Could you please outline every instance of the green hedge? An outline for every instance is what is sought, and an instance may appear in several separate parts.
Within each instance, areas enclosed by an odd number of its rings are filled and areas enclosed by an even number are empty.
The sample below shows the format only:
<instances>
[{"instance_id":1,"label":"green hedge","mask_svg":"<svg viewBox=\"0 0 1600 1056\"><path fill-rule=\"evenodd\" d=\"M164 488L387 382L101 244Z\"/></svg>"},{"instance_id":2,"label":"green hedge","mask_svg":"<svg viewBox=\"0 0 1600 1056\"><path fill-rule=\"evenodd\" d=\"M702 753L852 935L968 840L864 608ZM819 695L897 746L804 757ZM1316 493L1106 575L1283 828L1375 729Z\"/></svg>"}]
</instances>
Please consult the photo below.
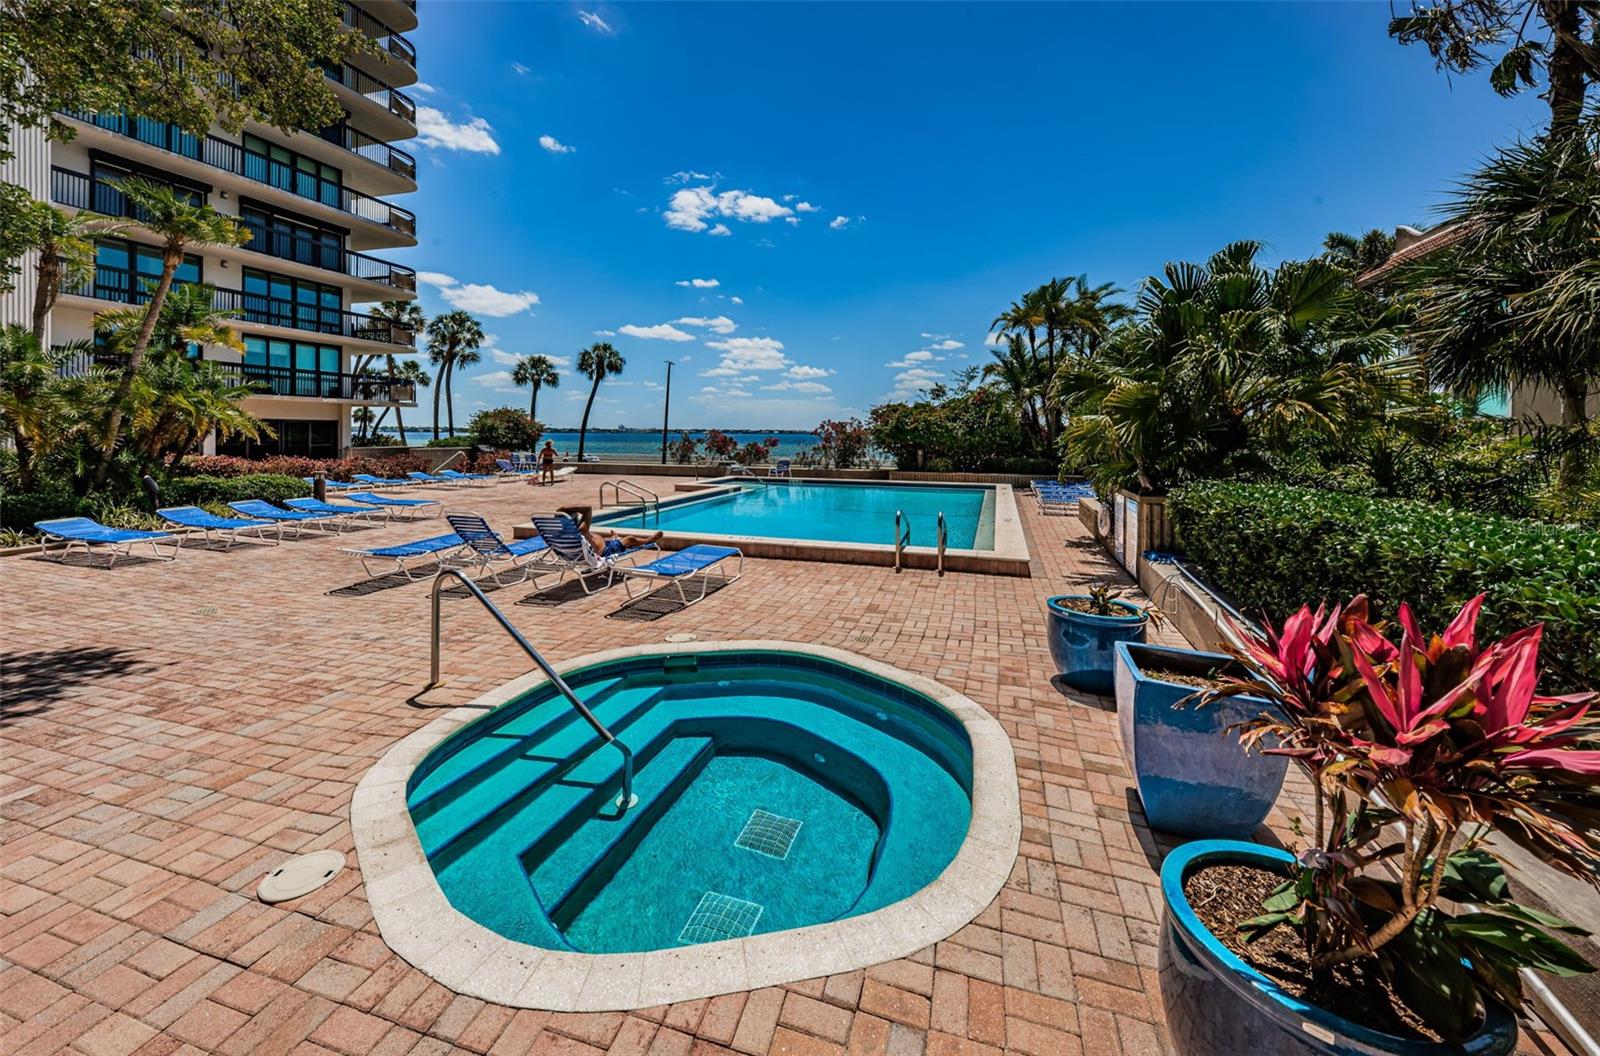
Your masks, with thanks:
<instances>
[{"instance_id":1,"label":"green hedge","mask_svg":"<svg viewBox=\"0 0 1600 1056\"><path fill-rule=\"evenodd\" d=\"M89 501L75 495L67 488L52 488L43 491L22 492L0 489L0 527L30 532L37 521L84 515L88 512Z\"/></svg>"},{"instance_id":2,"label":"green hedge","mask_svg":"<svg viewBox=\"0 0 1600 1056\"><path fill-rule=\"evenodd\" d=\"M199 505L251 499L263 499L276 502L311 494L311 485L296 477L272 474L254 474L232 477L207 476L203 475L172 478L162 486L161 499L163 506Z\"/></svg>"},{"instance_id":3,"label":"green hedge","mask_svg":"<svg viewBox=\"0 0 1600 1056\"><path fill-rule=\"evenodd\" d=\"M1403 600L1411 603L1426 630L1441 630L1463 602L1481 592L1487 595L1479 634L1498 637L1537 622L1546 624L1542 658L1549 675L1545 689L1567 691L1600 687L1600 533L1578 526L1549 524L1461 511L1417 502L1375 499L1315 489L1205 481L1171 493L1167 505L1186 553L1249 615L1264 613L1276 621L1306 602L1341 601L1365 592L1385 617Z\"/></svg>"}]
</instances>

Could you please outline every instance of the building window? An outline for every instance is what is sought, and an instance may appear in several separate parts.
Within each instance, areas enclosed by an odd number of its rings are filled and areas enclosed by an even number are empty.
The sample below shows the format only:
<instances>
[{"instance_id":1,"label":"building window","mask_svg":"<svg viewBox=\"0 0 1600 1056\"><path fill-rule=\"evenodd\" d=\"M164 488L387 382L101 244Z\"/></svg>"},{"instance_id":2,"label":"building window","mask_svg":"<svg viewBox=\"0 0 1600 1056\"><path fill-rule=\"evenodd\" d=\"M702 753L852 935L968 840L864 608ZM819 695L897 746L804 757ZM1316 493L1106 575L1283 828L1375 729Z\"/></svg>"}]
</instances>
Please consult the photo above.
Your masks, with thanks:
<instances>
[{"instance_id":1,"label":"building window","mask_svg":"<svg viewBox=\"0 0 1600 1056\"><path fill-rule=\"evenodd\" d=\"M162 269L161 251L157 248L121 239L101 239L96 241L96 261L93 295L99 299L135 304L144 304L159 281ZM185 256L174 274L174 285L202 282L202 257L192 254Z\"/></svg>"},{"instance_id":2,"label":"building window","mask_svg":"<svg viewBox=\"0 0 1600 1056\"><path fill-rule=\"evenodd\" d=\"M341 349L337 346L247 335L244 339L243 374L262 394L321 398L345 398L341 365Z\"/></svg>"},{"instance_id":3,"label":"building window","mask_svg":"<svg viewBox=\"0 0 1600 1056\"><path fill-rule=\"evenodd\" d=\"M247 268L243 272L242 286L244 318L248 322L335 334L343 333L343 313L342 290L338 287Z\"/></svg>"},{"instance_id":4,"label":"building window","mask_svg":"<svg viewBox=\"0 0 1600 1056\"><path fill-rule=\"evenodd\" d=\"M250 230L252 236L246 247L280 258L329 270L343 271L343 236L341 232L321 228L313 224L298 221L256 206L242 206L240 212L241 223Z\"/></svg>"},{"instance_id":5,"label":"building window","mask_svg":"<svg viewBox=\"0 0 1600 1056\"><path fill-rule=\"evenodd\" d=\"M237 435L219 443L217 449L219 454L256 458L278 455L318 458L336 458L339 454L339 425L337 421L317 420L267 419L265 423L275 435L270 437L263 435L253 442Z\"/></svg>"},{"instance_id":6,"label":"building window","mask_svg":"<svg viewBox=\"0 0 1600 1056\"><path fill-rule=\"evenodd\" d=\"M143 210L131 203L119 186L120 182L132 177L138 177L167 186L178 196L192 205L198 206L206 203L207 196L204 190L186 184L181 179L144 170L98 158L91 159L92 210L105 215L143 220L148 219Z\"/></svg>"},{"instance_id":7,"label":"building window","mask_svg":"<svg viewBox=\"0 0 1600 1056\"><path fill-rule=\"evenodd\" d=\"M247 133L243 138L244 160L244 176L335 208L341 207L342 175L340 170Z\"/></svg>"}]
</instances>

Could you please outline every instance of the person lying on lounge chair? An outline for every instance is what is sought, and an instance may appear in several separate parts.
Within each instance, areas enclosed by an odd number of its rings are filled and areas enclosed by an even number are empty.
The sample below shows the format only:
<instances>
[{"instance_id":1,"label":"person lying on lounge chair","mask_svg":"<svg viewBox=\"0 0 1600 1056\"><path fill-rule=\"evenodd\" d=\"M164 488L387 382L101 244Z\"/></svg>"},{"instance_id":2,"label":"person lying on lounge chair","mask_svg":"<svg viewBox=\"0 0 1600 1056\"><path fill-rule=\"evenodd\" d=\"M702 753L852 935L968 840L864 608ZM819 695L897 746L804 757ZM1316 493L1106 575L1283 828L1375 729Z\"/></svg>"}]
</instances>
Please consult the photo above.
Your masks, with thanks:
<instances>
[{"instance_id":1,"label":"person lying on lounge chair","mask_svg":"<svg viewBox=\"0 0 1600 1056\"><path fill-rule=\"evenodd\" d=\"M579 530L589 541L596 554L607 556L654 543L662 539L663 533L659 530L650 536L608 534L603 535L592 530L592 507L587 505L561 506L556 512L571 517Z\"/></svg>"}]
</instances>

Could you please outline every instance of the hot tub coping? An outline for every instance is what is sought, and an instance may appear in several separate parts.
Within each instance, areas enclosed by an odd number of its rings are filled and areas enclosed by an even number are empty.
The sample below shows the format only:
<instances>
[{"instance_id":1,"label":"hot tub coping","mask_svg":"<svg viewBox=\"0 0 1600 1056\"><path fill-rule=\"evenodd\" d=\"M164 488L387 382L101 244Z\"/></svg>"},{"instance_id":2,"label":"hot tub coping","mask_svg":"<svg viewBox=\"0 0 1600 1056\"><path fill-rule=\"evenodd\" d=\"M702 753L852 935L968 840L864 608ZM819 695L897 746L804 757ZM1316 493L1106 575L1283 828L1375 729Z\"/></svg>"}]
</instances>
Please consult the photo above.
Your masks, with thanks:
<instances>
[{"instance_id":1,"label":"hot tub coping","mask_svg":"<svg viewBox=\"0 0 1600 1056\"><path fill-rule=\"evenodd\" d=\"M1001 724L975 701L933 680L842 649L781 640L739 640L673 645L658 643L594 652L553 666L562 674L618 660L731 651L771 651L813 656L853 667L914 690L939 704L963 723L973 750L972 814L967 834L954 859L930 885L880 910L832 922L742 938L642 953L594 954L549 950L503 937L451 906L426 859L406 805L411 772L436 745L494 709L549 681L538 671L513 680L445 713L393 745L358 783L351 804L351 826L368 902L382 938L401 957L452 991L507 1006L569 1012L623 1011L765 987L854 970L905 957L957 932L980 914L998 894L1011 873L1021 838L1020 804L1014 751Z\"/></svg>"}]
</instances>

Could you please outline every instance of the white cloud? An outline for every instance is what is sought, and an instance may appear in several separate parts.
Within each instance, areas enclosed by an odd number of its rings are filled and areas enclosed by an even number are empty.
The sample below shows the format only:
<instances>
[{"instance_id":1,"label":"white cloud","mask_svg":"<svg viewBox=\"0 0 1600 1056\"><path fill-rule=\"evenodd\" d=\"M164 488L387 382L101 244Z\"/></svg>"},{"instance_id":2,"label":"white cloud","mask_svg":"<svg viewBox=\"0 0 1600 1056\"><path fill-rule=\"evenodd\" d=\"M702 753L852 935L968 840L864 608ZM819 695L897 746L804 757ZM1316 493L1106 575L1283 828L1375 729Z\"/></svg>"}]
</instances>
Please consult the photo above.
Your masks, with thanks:
<instances>
[{"instance_id":1,"label":"white cloud","mask_svg":"<svg viewBox=\"0 0 1600 1056\"><path fill-rule=\"evenodd\" d=\"M744 304L743 298L738 296L730 296L730 302L736 305L740 305Z\"/></svg>"},{"instance_id":2,"label":"white cloud","mask_svg":"<svg viewBox=\"0 0 1600 1056\"><path fill-rule=\"evenodd\" d=\"M500 148L492 133L492 126L482 117L471 117L460 123L452 122L441 110L426 106L417 106L415 115L418 131L417 138L424 146L460 151L498 155Z\"/></svg>"},{"instance_id":3,"label":"white cloud","mask_svg":"<svg viewBox=\"0 0 1600 1056\"><path fill-rule=\"evenodd\" d=\"M807 201L800 201L794 206L798 212L805 213L819 212L821 208Z\"/></svg>"},{"instance_id":4,"label":"white cloud","mask_svg":"<svg viewBox=\"0 0 1600 1056\"><path fill-rule=\"evenodd\" d=\"M509 371L493 371L484 374L472 375L472 380L477 382L494 391L509 392L517 391L517 388Z\"/></svg>"},{"instance_id":5,"label":"white cloud","mask_svg":"<svg viewBox=\"0 0 1600 1056\"><path fill-rule=\"evenodd\" d=\"M964 342L947 338L938 341L928 346L931 350L950 351L964 347Z\"/></svg>"},{"instance_id":6,"label":"white cloud","mask_svg":"<svg viewBox=\"0 0 1600 1056\"><path fill-rule=\"evenodd\" d=\"M784 369L792 364L782 350L784 346L781 341L768 337L735 337L717 341L707 341L706 345L723 353L719 367L739 371L755 371Z\"/></svg>"},{"instance_id":7,"label":"white cloud","mask_svg":"<svg viewBox=\"0 0 1600 1056\"><path fill-rule=\"evenodd\" d=\"M808 365L795 365L789 369L787 373L789 377L797 379L814 379L829 376L836 372L832 370Z\"/></svg>"},{"instance_id":8,"label":"white cloud","mask_svg":"<svg viewBox=\"0 0 1600 1056\"><path fill-rule=\"evenodd\" d=\"M934 360L936 358L931 351L923 350L918 350L906 354L899 360L884 365L891 368L904 368L911 367Z\"/></svg>"},{"instance_id":9,"label":"white cloud","mask_svg":"<svg viewBox=\"0 0 1600 1056\"><path fill-rule=\"evenodd\" d=\"M430 84L425 82L417 81L412 84L409 90L415 93L424 94L431 94L435 92L435 87Z\"/></svg>"},{"instance_id":10,"label":"white cloud","mask_svg":"<svg viewBox=\"0 0 1600 1056\"><path fill-rule=\"evenodd\" d=\"M575 152L575 148L561 143L554 137L547 134L538 136L538 142L541 147L548 152L558 154L569 154Z\"/></svg>"},{"instance_id":11,"label":"white cloud","mask_svg":"<svg viewBox=\"0 0 1600 1056\"><path fill-rule=\"evenodd\" d=\"M675 284L680 287L707 288L715 288L720 286L720 281L715 278L704 279L702 278L693 278L695 279L678 280Z\"/></svg>"},{"instance_id":12,"label":"white cloud","mask_svg":"<svg viewBox=\"0 0 1600 1056\"><path fill-rule=\"evenodd\" d=\"M832 390L828 385L811 381L790 381L786 380L775 384L762 386L764 391L792 391L812 395L824 395L831 394Z\"/></svg>"},{"instance_id":13,"label":"white cloud","mask_svg":"<svg viewBox=\"0 0 1600 1056\"><path fill-rule=\"evenodd\" d=\"M800 217L795 216L784 217L785 222L793 226L798 226L801 222Z\"/></svg>"},{"instance_id":14,"label":"white cloud","mask_svg":"<svg viewBox=\"0 0 1600 1056\"><path fill-rule=\"evenodd\" d=\"M678 324L708 329L718 334L732 334L737 327L733 320L724 315L715 317L685 317L673 321Z\"/></svg>"},{"instance_id":15,"label":"white cloud","mask_svg":"<svg viewBox=\"0 0 1600 1056\"><path fill-rule=\"evenodd\" d=\"M681 170L663 178L663 182L669 184L686 184L693 181L713 181L721 177L719 172L710 174L686 170Z\"/></svg>"},{"instance_id":16,"label":"white cloud","mask_svg":"<svg viewBox=\"0 0 1600 1056\"><path fill-rule=\"evenodd\" d=\"M748 223L767 223L775 219L791 217L794 211L772 198L737 189L719 192L708 186L682 188L671 195L664 217L668 226L678 230L716 234L730 233L726 225L719 223L712 227L707 221L712 218L721 217Z\"/></svg>"},{"instance_id":17,"label":"white cloud","mask_svg":"<svg viewBox=\"0 0 1600 1056\"><path fill-rule=\"evenodd\" d=\"M710 236L731 236L731 230L724 224L718 223L707 232Z\"/></svg>"},{"instance_id":18,"label":"white cloud","mask_svg":"<svg viewBox=\"0 0 1600 1056\"><path fill-rule=\"evenodd\" d=\"M694 336L669 324L664 323L646 327L630 324L619 327L618 332L624 335L645 339L684 342L696 340Z\"/></svg>"},{"instance_id":19,"label":"white cloud","mask_svg":"<svg viewBox=\"0 0 1600 1056\"><path fill-rule=\"evenodd\" d=\"M837 230L845 228L850 222L850 218L842 215L838 215L829 224L830 229Z\"/></svg>"},{"instance_id":20,"label":"white cloud","mask_svg":"<svg viewBox=\"0 0 1600 1056\"><path fill-rule=\"evenodd\" d=\"M523 64L522 63L513 61L511 64L512 69L519 75L526 75L531 72L530 68Z\"/></svg>"},{"instance_id":21,"label":"white cloud","mask_svg":"<svg viewBox=\"0 0 1600 1056\"><path fill-rule=\"evenodd\" d=\"M441 298L454 307L478 314L493 317L504 317L524 312L540 302L539 296L531 291L503 291L490 284L460 283L452 276L435 272L418 272L418 281L437 287Z\"/></svg>"},{"instance_id":22,"label":"white cloud","mask_svg":"<svg viewBox=\"0 0 1600 1056\"><path fill-rule=\"evenodd\" d=\"M992 347L999 346L1005 340L1004 335L998 332L991 332L984 337L984 345Z\"/></svg>"},{"instance_id":23,"label":"white cloud","mask_svg":"<svg viewBox=\"0 0 1600 1056\"><path fill-rule=\"evenodd\" d=\"M596 12L585 11L579 10L578 16L584 25L605 35L615 35L615 29Z\"/></svg>"},{"instance_id":24,"label":"white cloud","mask_svg":"<svg viewBox=\"0 0 1600 1056\"><path fill-rule=\"evenodd\" d=\"M907 399L919 396L934 384L943 378L942 372L925 368L912 368L895 375L895 385L890 396L899 399Z\"/></svg>"}]
</instances>

